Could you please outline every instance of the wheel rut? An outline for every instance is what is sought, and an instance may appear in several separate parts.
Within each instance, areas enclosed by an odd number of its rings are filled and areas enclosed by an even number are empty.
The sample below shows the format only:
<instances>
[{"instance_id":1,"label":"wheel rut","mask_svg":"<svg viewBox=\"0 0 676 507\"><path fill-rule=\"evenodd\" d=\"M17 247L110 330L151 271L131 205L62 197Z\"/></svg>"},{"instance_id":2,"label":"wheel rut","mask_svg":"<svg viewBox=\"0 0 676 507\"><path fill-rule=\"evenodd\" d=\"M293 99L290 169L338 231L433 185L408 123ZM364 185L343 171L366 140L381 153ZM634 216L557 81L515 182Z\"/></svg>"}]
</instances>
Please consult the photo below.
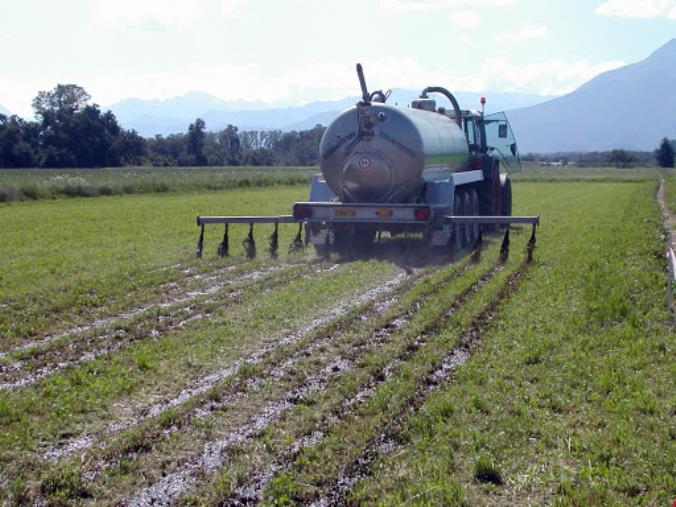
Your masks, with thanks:
<instances>
[{"instance_id":1,"label":"wheel rut","mask_svg":"<svg viewBox=\"0 0 676 507\"><path fill-rule=\"evenodd\" d=\"M294 386L281 397L267 404L249 420L218 440L207 443L200 456L181 465L176 472L166 475L153 484L137 492L129 501L129 505L168 505L177 501L181 495L193 488L202 476L222 467L227 461L227 448L251 439L302 401L325 390L330 381L355 365L355 360L365 351L376 347L387 341L390 336L406 323L419 307L418 300L405 311L395 316L384 325L377 329L362 343L346 347L343 353L334 358L319 371L304 377L302 386ZM468 288L463 297L491 277L498 268L494 268ZM284 365L271 372L272 377L284 377ZM320 427L311 434L302 440L310 443L321 431ZM440 283L424 295L428 297L444 284ZM404 359L414 348L407 347L410 351L403 354ZM285 365L293 364L293 357ZM356 396L364 395L363 391ZM435 327L439 322L430 326Z\"/></svg>"}]
</instances>

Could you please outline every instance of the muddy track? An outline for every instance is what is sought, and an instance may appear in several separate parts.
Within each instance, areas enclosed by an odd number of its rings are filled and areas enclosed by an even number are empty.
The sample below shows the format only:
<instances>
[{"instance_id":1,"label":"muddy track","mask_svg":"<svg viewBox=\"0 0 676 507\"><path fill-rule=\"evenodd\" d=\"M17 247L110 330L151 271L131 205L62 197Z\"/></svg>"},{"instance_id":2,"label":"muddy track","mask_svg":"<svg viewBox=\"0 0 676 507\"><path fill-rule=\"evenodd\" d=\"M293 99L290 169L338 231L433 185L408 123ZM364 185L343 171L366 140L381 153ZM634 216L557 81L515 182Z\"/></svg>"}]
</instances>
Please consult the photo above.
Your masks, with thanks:
<instances>
[{"instance_id":1,"label":"muddy track","mask_svg":"<svg viewBox=\"0 0 676 507\"><path fill-rule=\"evenodd\" d=\"M401 352L379 370L350 398L343 400L338 407L325 413L309 434L302 436L299 440L273 459L266 469L253 471L250 477L250 481L236 489L231 496L222 501L226 505L236 505L257 503L263 490L277 472L289 468L294 459L302 449L311 445L324 436L330 428L353 416L357 407L372 397L380 385L388 381L399 366L408 360L415 352L426 344L430 337L445 327L459 309L471 296L475 294L501 270L501 266L496 265L482 275L452 300L447 310L438 318L429 323L415 339L407 344ZM389 333L383 335L375 333L368 346L364 346L360 352L368 348L373 348L384 342ZM397 327L403 327L411 315L401 321Z\"/></svg>"},{"instance_id":2,"label":"muddy track","mask_svg":"<svg viewBox=\"0 0 676 507\"><path fill-rule=\"evenodd\" d=\"M258 294L264 294L295 279L300 268L288 268L274 267L265 270L248 273L233 279L219 282L199 291L192 291L174 303L165 303L154 305L139 313L131 322L115 321L117 329L100 334L84 335L62 347L56 347L53 342L48 349L36 351L30 358L0 368L0 391L9 391L32 384L67 368L73 368L98 357L115 352L138 340L149 336L155 339L182 328L187 324L205 317L215 308L219 309L241 303L248 290L259 289ZM317 265L309 274L315 275L319 273L336 269L338 265L327 266ZM22 373L26 369L30 370L26 373Z\"/></svg>"},{"instance_id":3,"label":"muddy track","mask_svg":"<svg viewBox=\"0 0 676 507\"><path fill-rule=\"evenodd\" d=\"M231 445L252 439L261 431L309 396L319 394L326 388L328 381L355 365L355 360L364 352L383 344L398 329L406 323L419 307L418 301L403 312L395 316L384 325L378 328L361 344L346 344L342 353L319 371L304 378L301 386L292 386L281 398L267 404L248 421L218 440L207 443L198 457L185 463L178 471L163 477L154 484L141 490L129 501L130 505L168 505L177 501L183 493L192 488L201 476L222 467L228 458L226 451ZM494 274L495 270L491 270L464 292L465 297ZM402 357L412 353L413 347L406 347ZM305 441L310 442L318 433L313 431L314 435L308 435ZM429 326L433 328L440 324L438 320ZM425 296L428 297L436 291L428 291ZM439 283L434 289L439 289L443 284ZM462 301L458 301L453 307L459 306ZM278 375L283 376L283 371Z\"/></svg>"},{"instance_id":4,"label":"muddy track","mask_svg":"<svg viewBox=\"0 0 676 507\"><path fill-rule=\"evenodd\" d=\"M387 299L408 276L402 273L367 291L353 300L338 305L325 312L294 332L281 336L243 358L227 365L220 370L195 380L175 395L148 406L137 407L132 415L126 419L111 424L96 433L87 434L70 441L60 442L58 446L52 447L43 454L43 458L54 461L74 452L87 449L95 443L101 444L122 431L161 414L166 409L178 407L194 401L222 382L236 375L243 366L264 365L269 362L268 369L260 373L258 378L247 379L247 388L255 388L261 381L262 375L268 374L274 378L280 368L272 357L278 349L309 339L311 348L315 348L330 340L334 332L331 327L340 328L336 321L347 315L352 308L366 305L367 311L372 305L375 311L382 311L396 300ZM214 402L205 400L183 417L187 420L199 413L209 413L216 408ZM285 362L286 368L290 368L293 360L307 355L307 349L303 348ZM240 390L228 395L229 400L243 395L244 391ZM97 468L106 467L101 462Z\"/></svg>"},{"instance_id":5,"label":"muddy track","mask_svg":"<svg viewBox=\"0 0 676 507\"><path fill-rule=\"evenodd\" d=\"M524 274L527 270L528 264L524 262L503 284L495 297L473 320L470 326L453 349L445 355L439 366L426 376L424 380L409 401L407 410L394 416L382 431L368 442L365 449L358 458L348 465L342 475L335 479L325 495L312 504L317 507L323 506L346 505L348 496L358 482L371 474L371 465L378 457L395 451L400 445L401 439L399 435L407 419L426 402L430 394L448 383L453 371L468 360L475 349L480 347L483 335L489 330L503 302L516 291Z\"/></svg>"}]
</instances>

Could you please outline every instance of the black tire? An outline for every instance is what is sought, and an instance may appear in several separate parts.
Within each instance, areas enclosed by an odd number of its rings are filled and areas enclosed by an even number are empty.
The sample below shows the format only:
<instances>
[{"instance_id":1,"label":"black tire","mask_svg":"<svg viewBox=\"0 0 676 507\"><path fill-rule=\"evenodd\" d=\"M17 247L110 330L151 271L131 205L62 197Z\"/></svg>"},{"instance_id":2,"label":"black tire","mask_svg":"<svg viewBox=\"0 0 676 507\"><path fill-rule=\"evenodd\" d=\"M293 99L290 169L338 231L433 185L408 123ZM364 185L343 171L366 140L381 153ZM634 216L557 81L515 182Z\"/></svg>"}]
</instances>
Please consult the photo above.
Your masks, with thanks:
<instances>
[{"instance_id":1,"label":"black tire","mask_svg":"<svg viewBox=\"0 0 676 507\"><path fill-rule=\"evenodd\" d=\"M511 181L507 174L501 174L500 177L501 205L501 216L512 216L512 192Z\"/></svg>"},{"instance_id":2,"label":"black tire","mask_svg":"<svg viewBox=\"0 0 676 507\"><path fill-rule=\"evenodd\" d=\"M478 195L479 201L479 214L485 216L491 216L500 214L499 204L500 196L500 184L499 165L498 161L493 160L490 171L485 171L485 180L480 183ZM495 231L499 228L495 225L489 224L485 224L481 226L484 231Z\"/></svg>"},{"instance_id":3,"label":"black tire","mask_svg":"<svg viewBox=\"0 0 676 507\"><path fill-rule=\"evenodd\" d=\"M462 214L465 216L469 216L472 215L472 205L470 196L468 192L464 191L462 193L463 210ZM471 224L464 224L463 246L467 247L471 246L472 242L472 238L473 228Z\"/></svg>"},{"instance_id":4,"label":"black tire","mask_svg":"<svg viewBox=\"0 0 676 507\"><path fill-rule=\"evenodd\" d=\"M470 203L471 203L470 210L471 208L470 215L475 216L479 215L480 210L480 206L478 196L476 190L472 189L469 193ZM471 235L470 247L472 247L476 241L478 237L480 229L480 224L472 224L470 227L471 232L470 237Z\"/></svg>"},{"instance_id":5,"label":"black tire","mask_svg":"<svg viewBox=\"0 0 676 507\"><path fill-rule=\"evenodd\" d=\"M454 251L458 251L462 250L463 246L464 230L464 224L453 224L453 234L450 242L451 246ZM454 198L453 214L459 216L463 214L463 204L462 197L460 192L456 192Z\"/></svg>"}]
</instances>

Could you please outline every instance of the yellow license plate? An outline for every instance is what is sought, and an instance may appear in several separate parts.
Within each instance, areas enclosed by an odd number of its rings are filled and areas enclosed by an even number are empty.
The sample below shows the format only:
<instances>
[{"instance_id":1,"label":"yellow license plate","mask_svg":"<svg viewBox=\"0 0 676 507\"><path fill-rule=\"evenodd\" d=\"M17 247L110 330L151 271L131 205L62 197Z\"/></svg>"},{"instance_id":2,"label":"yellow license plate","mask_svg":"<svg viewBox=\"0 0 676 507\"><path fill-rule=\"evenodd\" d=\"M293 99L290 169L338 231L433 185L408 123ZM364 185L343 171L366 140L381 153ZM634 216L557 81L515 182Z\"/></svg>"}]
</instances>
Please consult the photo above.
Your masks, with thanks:
<instances>
[{"instance_id":1,"label":"yellow license plate","mask_svg":"<svg viewBox=\"0 0 676 507\"><path fill-rule=\"evenodd\" d=\"M355 209L347 208L336 208L335 211L335 216L340 217L352 217L356 216L356 211Z\"/></svg>"},{"instance_id":2,"label":"yellow license plate","mask_svg":"<svg viewBox=\"0 0 676 507\"><path fill-rule=\"evenodd\" d=\"M393 213L391 209L385 208L381 208L376 211L376 215L380 218L388 218L392 217Z\"/></svg>"}]
</instances>

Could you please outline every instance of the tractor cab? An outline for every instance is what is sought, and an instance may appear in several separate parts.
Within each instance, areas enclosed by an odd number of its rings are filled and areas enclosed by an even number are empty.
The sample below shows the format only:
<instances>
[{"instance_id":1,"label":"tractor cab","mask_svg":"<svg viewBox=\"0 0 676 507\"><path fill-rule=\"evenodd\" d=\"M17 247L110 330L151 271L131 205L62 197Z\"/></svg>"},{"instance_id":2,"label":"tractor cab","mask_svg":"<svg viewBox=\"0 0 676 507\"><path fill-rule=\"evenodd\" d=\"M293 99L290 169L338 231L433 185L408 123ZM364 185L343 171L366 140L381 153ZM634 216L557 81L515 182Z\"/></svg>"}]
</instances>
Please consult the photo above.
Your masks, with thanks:
<instances>
[{"instance_id":1,"label":"tractor cab","mask_svg":"<svg viewBox=\"0 0 676 507\"><path fill-rule=\"evenodd\" d=\"M499 159L502 165L508 173L517 172L521 170L521 164L519 152L515 138L509 122L504 112L500 112L493 114L482 116L479 123L485 139L486 153Z\"/></svg>"}]
</instances>

